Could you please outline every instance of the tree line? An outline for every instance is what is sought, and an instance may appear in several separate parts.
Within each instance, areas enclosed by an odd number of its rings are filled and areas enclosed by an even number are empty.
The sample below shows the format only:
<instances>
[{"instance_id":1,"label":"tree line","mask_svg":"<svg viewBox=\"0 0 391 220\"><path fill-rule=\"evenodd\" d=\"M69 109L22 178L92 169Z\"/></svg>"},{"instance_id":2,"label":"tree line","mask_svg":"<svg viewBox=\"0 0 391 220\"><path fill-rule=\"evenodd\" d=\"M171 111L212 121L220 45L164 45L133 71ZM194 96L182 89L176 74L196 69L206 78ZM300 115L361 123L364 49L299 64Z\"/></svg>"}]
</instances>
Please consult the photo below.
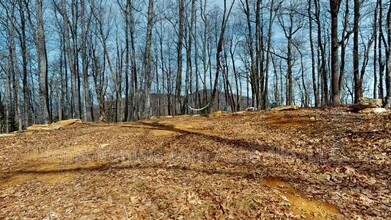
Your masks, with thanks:
<instances>
[{"instance_id":1,"label":"tree line","mask_svg":"<svg viewBox=\"0 0 391 220\"><path fill-rule=\"evenodd\" d=\"M268 109L271 105L332 106L357 102L358 98L365 96L382 99L385 107L391 107L391 6L389 1L381 0L223 0L218 2L209 0L1 0L0 8L0 133L21 130L34 123L45 123L70 118L79 118L87 122L101 120L117 122L137 120L155 115L175 115L217 110L237 111L251 106L260 109Z\"/></svg>"}]
</instances>

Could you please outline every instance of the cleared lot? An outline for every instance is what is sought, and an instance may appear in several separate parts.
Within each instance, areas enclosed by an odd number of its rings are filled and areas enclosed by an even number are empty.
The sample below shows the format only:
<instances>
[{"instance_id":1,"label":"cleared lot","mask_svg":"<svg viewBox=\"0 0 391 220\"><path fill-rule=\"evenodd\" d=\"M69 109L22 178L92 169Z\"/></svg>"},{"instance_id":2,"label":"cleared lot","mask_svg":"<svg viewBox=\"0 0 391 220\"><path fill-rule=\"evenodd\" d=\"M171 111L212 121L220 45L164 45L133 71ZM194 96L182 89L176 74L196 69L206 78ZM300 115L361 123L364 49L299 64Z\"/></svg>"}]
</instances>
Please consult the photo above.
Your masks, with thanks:
<instances>
[{"instance_id":1,"label":"cleared lot","mask_svg":"<svg viewBox=\"0 0 391 220\"><path fill-rule=\"evenodd\" d=\"M14 219L18 217L57 219L168 219L235 219L239 217L267 219L341 219L359 217L363 219L386 219L391 217L391 117L390 113L378 115L357 114L341 109L318 109L277 112L268 111L239 114L224 114L218 117L201 117L181 116L170 118L160 118L132 123L108 124L78 124L50 131L30 131L12 136L0 137L0 219Z\"/></svg>"}]
</instances>

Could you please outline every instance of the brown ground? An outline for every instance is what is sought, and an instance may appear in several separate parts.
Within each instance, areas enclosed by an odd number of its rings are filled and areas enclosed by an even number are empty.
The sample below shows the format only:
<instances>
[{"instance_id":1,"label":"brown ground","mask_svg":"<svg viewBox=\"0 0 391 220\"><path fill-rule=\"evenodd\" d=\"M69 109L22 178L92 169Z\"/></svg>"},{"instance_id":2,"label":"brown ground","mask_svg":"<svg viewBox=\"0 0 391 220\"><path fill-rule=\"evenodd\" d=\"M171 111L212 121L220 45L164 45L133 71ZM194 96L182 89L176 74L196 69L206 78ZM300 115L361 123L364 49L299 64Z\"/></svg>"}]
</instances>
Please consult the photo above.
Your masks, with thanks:
<instances>
[{"instance_id":1,"label":"brown ground","mask_svg":"<svg viewBox=\"0 0 391 220\"><path fill-rule=\"evenodd\" d=\"M391 114L365 115L347 112L345 108L335 109L319 109L284 112L262 112L225 115L211 118L183 116L142 121L135 123L105 124L80 124L49 131L31 131L11 136L0 137L0 219L34 218L41 219L256 219L391 219Z\"/></svg>"}]
</instances>

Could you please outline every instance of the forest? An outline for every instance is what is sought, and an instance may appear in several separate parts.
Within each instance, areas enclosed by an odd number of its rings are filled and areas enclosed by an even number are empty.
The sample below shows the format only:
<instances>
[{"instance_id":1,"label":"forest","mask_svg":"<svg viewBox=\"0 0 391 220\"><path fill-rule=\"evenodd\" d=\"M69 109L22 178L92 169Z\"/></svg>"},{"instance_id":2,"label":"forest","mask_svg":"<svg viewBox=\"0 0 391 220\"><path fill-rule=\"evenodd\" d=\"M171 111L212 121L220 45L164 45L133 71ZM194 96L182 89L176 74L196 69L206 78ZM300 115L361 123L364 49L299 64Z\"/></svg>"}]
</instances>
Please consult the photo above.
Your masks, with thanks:
<instances>
[{"instance_id":1,"label":"forest","mask_svg":"<svg viewBox=\"0 0 391 220\"><path fill-rule=\"evenodd\" d=\"M35 123L47 124L59 120L78 118L86 122L102 120L110 122L133 121L154 116L190 114L202 111L212 112L218 110L237 111L250 107L267 110L271 106L295 104L304 107L336 106L355 103L359 98L365 96L383 100L384 107L391 107L391 6L389 0L232 0L31 0L1 0L0 8L0 133L22 130Z\"/></svg>"},{"instance_id":2,"label":"forest","mask_svg":"<svg viewBox=\"0 0 391 220\"><path fill-rule=\"evenodd\" d=\"M0 219L286 219L338 220L343 219L391 219L391 2L387 0L0 0Z\"/></svg>"}]
</instances>

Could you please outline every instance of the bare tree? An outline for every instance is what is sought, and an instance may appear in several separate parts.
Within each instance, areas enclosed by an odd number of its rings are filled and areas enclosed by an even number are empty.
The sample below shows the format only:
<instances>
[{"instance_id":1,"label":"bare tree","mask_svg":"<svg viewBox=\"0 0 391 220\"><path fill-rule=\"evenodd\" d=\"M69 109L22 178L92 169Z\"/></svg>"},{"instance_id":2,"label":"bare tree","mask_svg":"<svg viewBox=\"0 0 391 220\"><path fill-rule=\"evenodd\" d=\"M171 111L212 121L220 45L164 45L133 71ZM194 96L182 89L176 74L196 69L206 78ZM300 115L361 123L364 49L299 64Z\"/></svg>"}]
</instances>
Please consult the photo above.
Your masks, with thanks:
<instances>
[{"instance_id":1,"label":"bare tree","mask_svg":"<svg viewBox=\"0 0 391 220\"><path fill-rule=\"evenodd\" d=\"M195 0L191 0L190 24L189 26L187 35L188 35L187 43L186 48L186 69L185 90L185 96L181 112L184 113L186 111L189 99L189 92L191 92L191 88L192 86L191 82L192 78L192 51L193 37L193 33L195 21Z\"/></svg>"},{"instance_id":2,"label":"bare tree","mask_svg":"<svg viewBox=\"0 0 391 220\"><path fill-rule=\"evenodd\" d=\"M35 4L34 6L35 10L35 14L36 20L34 25L32 17L33 17L32 13L30 9L32 7L27 0L24 0L25 5L27 10L28 19L30 24L30 27L33 32L34 42L36 47L37 53L38 64L39 74L39 96L40 104L41 120L44 124L48 124L50 121L49 105L48 86L48 65L46 43L46 39L44 27L43 13L43 9L42 0L35 0Z\"/></svg>"},{"instance_id":3,"label":"bare tree","mask_svg":"<svg viewBox=\"0 0 391 220\"><path fill-rule=\"evenodd\" d=\"M350 36L353 32L352 30L348 30L349 26L349 14L350 16L349 9L349 0L346 0L345 3L345 9L344 14L345 12L343 23L342 35L342 39L339 41L340 47L340 52L341 50L340 57L340 63L339 72L340 70L339 77L339 90L343 89L342 88L342 85L345 75L346 52L346 49L348 45L349 38Z\"/></svg>"},{"instance_id":4,"label":"bare tree","mask_svg":"<svg viewBox=\"0 0 391 220\"><path fill-rule=\"evenodd\" d=\"M373 64L374 62L373 69L373 75L374 79L373 84L373 98L376 99L378 98L378 82L377 63L377 53L378 29L378 16L379 4L379 0L376 1L376 6L374 12L373 27L374 39L373 58Z\"/></svg>"},{"instance_id":5,"label":"bare tree","mask_svg":"<svg viewBox=\"0 0 391 220\"><path fill-rule=\"evenodd\" d=\"M144 98L144 102L143 117L146 118L150 116L151 109L150 102L150 92L152 81L151 74L152 76L152 59L151 55L152 45L152 32L154 21L153 22L154 10L154 0L149 0L148 9L148 15L147 32L146 36L145 57L145 79Z\"/></svg>"},{"instance_id":6,"label":"bare tree","mask_svg":"<svg viewBox=\"0 0 391 220\"><path fill-rule=\"evenodd\" d=\"M318 75L320 76L321 82L321 92L322 96L321 101L321 105L328 105L329 103L329 87L328 89L329 81L328 76L326 56L327 56L326 51L326 42L324 39L324 34L322 29L324 28L322 23L321 8L320 1L318 0L314 0L314 6L315 14L314 12L315 21L317 25L317 41L318 49L317 47L318 52L318 56L317 60L318 66Z\"/></svg>"},{"instance_id":7,"label":"bare tree","mask_svg":"<svg viewBox=\"0 0 391 220\"><path fill-rule=\"evenodd\" d=\"M83 89L84 93L83 102L83 120L86 121L91 121L93 118L93 111L92 113L91 107L92 103L90 99L91 95L90 96L89 81L88 69L87 44L87 34L89 31L90 24L92 12L89 16L87 16L85 0L81 0L80 2L81 8L80 16L81 22L81 58L82 62L83 84Z\"/></svg>"},{"instance_id":8,"label":"bare tree","mask_svg":"<svg viewBox=\"0 0 391 220\"><path fill-rule=\"evenodd\" d=\"M249 54L250 59L249 70L252 95L252 102L253 100L252 106L254 106L258 107L260 90L259 92L259 79L258 75L257 64L254 51L254 40L251 21L252 20L251 15L251 11L250 4L249 0L240 0L242 7L242 9L246 17L247 31L247 39ZM260 6L260 1L257 1L257 10ZM258 19L257 22L261 22Z\"/></svg>"},{"instance_id":9,"label":"bare tree","mask_svg":"<svg viewBox=\"0 0 391 220\"><path fill-rule=\"evenodd\" d=\"M387 92L384 105L385 108L391 108L391 53L390 48L387 52L387 64L386 83L386 90ZM388 45L391 45L391 5L390 3L387 14L387 37Z\"/></svg>"},{"instance_id":10,"label":"bare tree","mask_svg":"<svg viewBox=\"0 0 391 220\"><path fill-rule=\"evenodd\" d=\"M232 1L230 6L228 10L226 0L224 0L224 5L223 18L221 24L220 31L220 35L218 41L216 55L216 68L215 77L211 99L209 105L209 110L210 110L214 103L215 97L216 99L218 80L221 68L221 61L220 63L221 53L223 48L224 36L229 17L232 11L233 6L235 2L235 0Z\"/></svg>"},{"instance_id":11,"label":"bare tree","mask_svg":"<svg viewBox=\"0 0 391 220\"><path fill-rule=\"evenodd\" d=\"M330 4L331 24L331 75L332 81L331 85L332 89L331 94L332 100L332 104L335 106L340 104L340 95L339 82L338 61L338 49L339 45L338 36L338 13L340 8L341 2L341 0L330 0Z\"/></svg>"},{"instance_id":12,"label":"bare tree","mask_svg":"<svg viewBox=\"0 0 391 220\"><path fill-rule=\"evenodd\" d=\"M387 55L386 53L383 59L383 51L385 51L387 47L383 30L383 11L382 0L378 0L380 1L379 3L381 7L379 9L379 29L378 48L379 57L378 59L380 76L379 77L379 97L383 100L385 96L384 91L385 86L384 85L384 73L387 65L386 61Z\"/></svg>"},{"instance_id":13,"label":"bare tree","mask_svg":"<svg viewBox=\"0 0 391 220\"><path fill-rule=\"evenodd\" d=\"M94 112L108 121L118 121L135 120L155 115L194 113L213 110L227 106L234 111L250 105L263 109L268 107L269 91L276 104L298 104L305 106L337 105L352 102L365 94L384 99L386 89L387 99L385 103L389 103L390 53L389 30L384 28L389 24L383 11L388 2L377 0L373 2L358 0L307 0L305 7L299 0L241 0L211 7L212 1L182 0L163 1L149 0L147 6L136 0L116 0L117 4L99 0L49 0L2 0L0 4L0 28L3 39L0 43L0 73L1 113L2 131L24 130L30 123L65 119L70 117L81 118L85 121L94 121ZM365 74L370 67L373 72L373 81ZM284 41L279 40L281 36L274 33L282 29ZM309 36L309 42L300 39L304 34Z\"/></svg>"},{"instance_id":14,"label":"bare tree","mask_svg":"<svg viewBox=\"0 0 391 220\"><path fill-rule=\"evenodd\" d=\"M80 101L80 96L78 88L78 59L77 36L77 32L75 28L77 27L76 18L72 18L72 24L68 15L67 4L66 0L61 0L61 8L54 0L53 2L55 7L59 11L63 18L64 34L66 54L66 60L68 61L68 65L71 73L71 93L72 95L70 100L71 102L71 117L76 118L80 118L81 111L80 110L81 106L79 105ZM72 0L71 5L71 10L73 17L75 12L75 4L76 4L74 0ZM72 45L71 42L71 36L72 38Z\"/></svg>"},{"instance_id":15,"label":"bare tree","mask_svg":"<svg viewBox=\"0 0 391 220\"><path fill-rule=\"evenodd\" d=\"M303 26L301 18L295 16L294 11L298 10L298 5L300 1L294 3L290 2L289 7L285 8L278 18L278 20L283 30L285 36L287 40L287 48L286 59L287 63L286 86L286 105L292 105L293 101L293 73L293 48L294 44L293 40L294 36Z\"/></svg>"},{"instance_id":16,"label":"bare tree","mask_svg":"<svg viewBox=\"0 0 391 220\"><path fill-rule=\"evenodd\" d=\"M358 99L362 96L363 91L362 90L362 82L359 73L359 54L358 49L359 45L359 29L360 9L360 0L354 0L354 25L353 29L354 35L353 43L354 41L353 52L353 63L354 73L355 97L354 101L358 103Z\"/></svg>"},{"instance_id":17,"label":"bare tree","mask_svg":"<svg viewBox=\"0 0 391 220\"><path fill-rule=\"evenodd\" d=\"M17 3L19 8L18 8L20 19L20 31L18 31L22 60L22 71L23 85L22 89L23 97L23 128L27 128L29 124L29 101L28 70L28 62L27 58L28 54L27 49L27 42L26 31L27 27L26 22L26 17L25 12L26 14L25 6L22 0L18 0Z\"/></svg>"},{"instance_id":18,"label":"bare tree","mask_svg":"<svg viewBox=\"0 0 391 220\"><path fill-rule=\"evenodd\" d=\"M12 96L12 103L13 123L13 127L17 128L19 131L22 130L23 123L22 122L20 103L20 98L19 69L17 65L15 37L16 29L15 22L16 24L15 13L16 7L16 3L12 1L5 3L1 3L6 11L6 28L8 36L8 66L7 70L8 74L8 78L10 85L11 90L9 95Z\"/></svg>"},{"instance_id":19,"label":"bare tree","mask_svg":"<svg viewBox=\"0 0 391 220\"><path fill-rule=\"evenodd\" d=\"M307 10L309 21L309 35L310 45L311 57L312 83L314 99L315 103L314 103L316 107L320 106L320 103L318 89L317 81L316 70L315 63L316 65L315 56L314 44L313 33L313 16L312 7L313 1L311 0L309 0L308 5L308 10Z\"/></svg>"},{"instance_id":20,"label":"bare tree","mask_svg":"<svg viewBox=\"0 0 391 220\"><path fill-rule=\"evenodd\" d=\"M262 107L264 110L267 106L268 100L268 77L270 65L272 41L273 24L278 10L282 3L282 1L281 1L276 5L278 6L275 5L274 0L271 0L269 10L269 16L268 29L267 40L266 61L265 65L266 65L265 69L266 79L262 91L262 101L263 99Z\"/></svg>"},{"instance_id":21,"label":"bare tree","mask_svg":"<svg viewBox=\"0 0 391 220\"><path fill-rule=\"evenodd\" d=\"M181 99L182 79L182 62L183 56L182 52L183 44L184 24L185 14L185 4L184 0L178 0L178 13L179 25L178 29L177 50L177 75L176 79L175 98L175 106L176 106L175 110L175 114L180 114L181 112Z\"/></svg>"}]
</instances>

